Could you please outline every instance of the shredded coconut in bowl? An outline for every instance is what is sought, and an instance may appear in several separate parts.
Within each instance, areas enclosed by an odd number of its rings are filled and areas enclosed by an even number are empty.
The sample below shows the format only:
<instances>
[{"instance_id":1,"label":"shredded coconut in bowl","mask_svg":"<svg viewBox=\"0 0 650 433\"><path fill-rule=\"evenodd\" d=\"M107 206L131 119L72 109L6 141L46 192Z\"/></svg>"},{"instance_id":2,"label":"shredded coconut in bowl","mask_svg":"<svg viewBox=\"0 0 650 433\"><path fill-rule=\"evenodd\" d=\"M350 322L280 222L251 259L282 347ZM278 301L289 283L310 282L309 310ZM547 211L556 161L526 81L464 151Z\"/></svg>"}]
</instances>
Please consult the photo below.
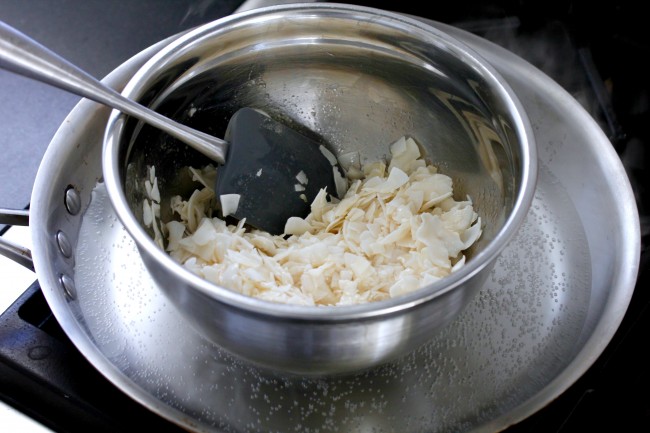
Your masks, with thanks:
<instances>
[{"instance_id":1,"label":"shredded coconut in bowl","mask_svg":"<svg viewBox=\"0 0 650 433\"><path fill-rule=\"evenodd\" d=\"M348 190L340 201L322 189L311 205L311 212L305 219L294 217L287 221L284 236L274 236L262 231L246 228L244 220L233 226L220 217L210 216L216 199L212 188L216 174L216 167L210 166L200 170L192 169L194 180L204 185L187 200L177 197L172 198L172 209L179 218L156 227L157 204L160 200L153 168L148 182L149 200L145 200L144 207L147 211L147 223L153 225L158 244L163 245L172 257L191 271L216 284L247 295L274 302L305 305L324 306L357 304L387 299L405 294L443 278L463 266L466 260L463 252L481 236L481 220L473 208L471 200L457 201L453 198L452 180L424 161L414 139L404 137L390 145L391 157L389 163L379 161L360 166L347 166Z\"/></svg>"}]
</instances>

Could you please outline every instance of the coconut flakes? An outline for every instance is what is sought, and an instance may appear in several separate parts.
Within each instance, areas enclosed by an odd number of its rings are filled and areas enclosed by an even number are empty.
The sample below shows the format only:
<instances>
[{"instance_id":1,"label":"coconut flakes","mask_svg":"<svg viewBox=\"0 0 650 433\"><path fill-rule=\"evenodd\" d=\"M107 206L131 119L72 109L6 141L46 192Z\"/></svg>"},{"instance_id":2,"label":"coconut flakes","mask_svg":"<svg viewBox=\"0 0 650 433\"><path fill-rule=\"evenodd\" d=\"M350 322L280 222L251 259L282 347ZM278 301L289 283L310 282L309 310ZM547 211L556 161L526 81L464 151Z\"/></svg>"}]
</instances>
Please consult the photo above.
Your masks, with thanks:
<instances>
[{"instance_id":1,"label":"coconut flakes","mask_svg":"<svg viewBox=\"0 0 650 433\"><path fill-rule=\"evenodd\" d=\"M215 173L214 169L192 170L195 179L204 185L187 200L176 197L172 199L172 208L180 220L166 223L167 251L175 260L205 279L243 294L274 302L305 305L341 305L371 302L404 295L436 281L461 268L466 260L463 252L481 236L481 219L474 210L470 200L454 201L451 179L425 163L414 140L404 136L390 146L391 157L390 162L378 161L363 165L355 164L355 176L345 178L345 193L340 200L321 190L311 204L311 212L306 218L292 217L287 221L284 236L274 236L255 229L247 230L242 220L236 227L208 214L208 207L215 195L211 187ZM147 190L158 195L153 176ZM299 175L297 179L303 184L308 180Z\"/></svg>"}]
</instances>

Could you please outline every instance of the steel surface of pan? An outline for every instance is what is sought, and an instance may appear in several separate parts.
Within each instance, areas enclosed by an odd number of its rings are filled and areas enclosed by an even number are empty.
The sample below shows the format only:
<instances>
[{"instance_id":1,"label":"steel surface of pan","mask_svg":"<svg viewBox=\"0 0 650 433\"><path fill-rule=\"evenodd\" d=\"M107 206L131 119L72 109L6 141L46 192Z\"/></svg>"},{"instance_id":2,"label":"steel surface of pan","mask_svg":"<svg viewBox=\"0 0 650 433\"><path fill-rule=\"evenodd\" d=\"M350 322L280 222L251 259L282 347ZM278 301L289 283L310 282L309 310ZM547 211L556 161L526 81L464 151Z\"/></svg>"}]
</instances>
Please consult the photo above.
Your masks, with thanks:
<instances>
[{"instance_id":1,"label":"steel surface of pan","mask_svg":"<svg viewBox=\"0 0 650 433\"><path fill-rule=\"evenodd\" d=\"M202 334L234 354L273 370L302 374L324 375L354 372L386 362L421 346L461 311L485 281L496 258L521 225L533 198L537 171L534 138L526 114L511 89L495 69L470 48L436 28L402 15L365 7L326 3L289 5L253 10L200 26L163 49L135 74L122 93L197 129L226 127L218 122L244 106L260 109L297 130L315 131L337 159L356 153L360 166L389 158L391 145L405 135L415 139L425 160L453 180L453 197L457 200L471 199L483 233L465 253L466 263L443 278L435 277L435 246L425 246L442 234L427 235L428 240L418 241L418 259L428 263L421 272L410 265L403 271L395 271L403 258L388 260L398 248L376 254L352 246L339 252L350 234L345 227L307 232L303 238L310 243L318 236L329 257L311 262L312 270L291 277L294 285L307 287L310 276L330 268L342 271L322 276L332 291L342 291L346 280L371 293L368 280L387 291L408 272L433 276L417 280L420 287L402 295L348 305L315 305L273 302L235 291L232 282L267 268L254 260L264 255L264 263L281 263L265 246L257 248L251 261L215 271L217 264L205 257L231 256L216 251L199 256L207 261L204 278L189 268L198 256L192 256L184 267L154 238L168 226L154 226L147 216L148 188L154 168L159 193L160 222L181 219L171 205L179 195L188 201L200 184L188 182L187 167L202 168L206 163L197 155L169 142L155 130L114 111L108 123L103 155L104 182L117 216L137 244L147 270L170 300ZM257 278L265 295L287 291L286 275L293 266L290 260L284 271ZM413 223L409 231L420 233L415 219L399 216L403 228ZM366 274L355 267L356 259L374 263ZM388 209L398 205L389 195L376 193ZM375 256L381 256L386 266L375 265ZM306 247L299 260L313 255ZM230 277L233 268L241 268L236 277ZM220 271L222 279L207 278ZM411 254L402 260L416 263ZM279 288L266 287L277 280ZM338 236L335 246L325 246ZM195 232L190 223L184 231ZM370 234L371 222L363 230ZM389 240L387 234L377 244Z\"/></svg>"},{"instance_id":2,"label":"steel surface of pan","mask_svg":"<svg viewBox=\"0 0 650 433\"><path fill-rule=\"evenodd\" d=\"M312 379L272 374L233 358L198 335L167 302L145 271L134 243L116 217L100 182L102 130L110 113L83 100L70 114L48 148L34 186L30 222L37 275L49 305L68 336L90 362L115 385L151 410L193 432L270 431L304 429L353 432L374 429L378 431L431 432L460 431L495 432L526 418L558 396L585 372L607 345L626 311L637 275L640 243L638 214L627 177L607 138L577 101L537 69L505 50L465 32L439 23L435 24L472 46L495 65L517 92L531 119L539 145L540 177L533 205L521 230L503 252L485 286L458 318L428 345L396 361L361 374L335 378ZM107 77L106 82L118 88L125 84L142 63L160 48L160 44L129 60ZM584 189L584 178L595 183L594 189Z\"/></svg>"}]
</instances>

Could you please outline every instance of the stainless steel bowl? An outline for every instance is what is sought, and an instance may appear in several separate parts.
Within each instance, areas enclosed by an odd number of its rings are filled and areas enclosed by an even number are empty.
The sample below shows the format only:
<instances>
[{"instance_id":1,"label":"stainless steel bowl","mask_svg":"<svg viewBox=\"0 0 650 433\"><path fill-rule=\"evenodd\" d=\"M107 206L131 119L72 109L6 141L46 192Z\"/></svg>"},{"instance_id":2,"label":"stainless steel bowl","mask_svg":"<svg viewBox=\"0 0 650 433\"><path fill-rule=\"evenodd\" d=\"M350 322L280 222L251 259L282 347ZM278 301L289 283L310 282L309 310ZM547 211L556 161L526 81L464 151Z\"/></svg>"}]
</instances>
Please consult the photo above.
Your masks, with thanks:
<instances>
[{"instance_id":1,"label":"stainless steel bowl","mask_svg":"<svg viewBox=\"0 0 650 433\"><path fill-rule=\"evenodd\" d=\"M390 143L407 134L422 145L427 160L452 177L457 197L470 196L483 221L483 235L470 251L466 265L451 276L400 298L354 306L310 307L276 304L242 295L205 281L179 265L156 245L142 222L142 202L148 165L154 165L163 193L163 220L172 217L164 212L171 195L188 194L193 188L179 176L181 167L209 162L188 147L115 111L111 114L105 137L103 157L104 180L116 214L136 243L146 267L161 290L200 333L237 356L276 371L313 375L347 373L384 363L419 347L458 314L483 284L500 252L520 227L533 198L537 172L535 143L529 122L515 94L490 64L470 49L438 29L398 14L363 7L322 3L285 5L248 11L201 26L168 45L141 68L123 91L126 95L195 128L221 136L230 117L240 106L256 107L318 139L337 155L359 150L364 162L386 157Z\"/></svg>"}]
</instances>

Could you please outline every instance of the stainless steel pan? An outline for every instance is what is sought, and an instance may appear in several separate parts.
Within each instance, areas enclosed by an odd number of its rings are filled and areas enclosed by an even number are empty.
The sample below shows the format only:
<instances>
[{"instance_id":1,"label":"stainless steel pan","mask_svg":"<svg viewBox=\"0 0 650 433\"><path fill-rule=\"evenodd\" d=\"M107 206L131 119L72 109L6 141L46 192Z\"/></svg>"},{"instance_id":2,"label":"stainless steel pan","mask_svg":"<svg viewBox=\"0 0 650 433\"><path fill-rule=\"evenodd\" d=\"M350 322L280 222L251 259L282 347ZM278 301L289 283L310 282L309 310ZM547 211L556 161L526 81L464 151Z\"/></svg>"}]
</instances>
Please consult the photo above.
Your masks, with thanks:
<instances>
[{"instance_id":1,"label":"stainless steel pan","mask_svg":"<svg viewBox=\"0 0 650 433\"><path fill-rule=\"evenodd\" d=\"M254 298L203 278L178 263L154 241L154 231L143 222L144 184L153 165L160 190L161 221L174 220L169 203L176 194L188 199L197 186L182 176L187 165L202 166L205 162L180 143L171 141L154 129L139 126L114 110L107 125L103 155L104 182L116 214L136 243L146 267L162 291L201 333L233 354L273 370L312 375L348 373L379 365L413 350L428 340L466 306L485 280L501 250L520 228L534 196L537 169L534 137L524 110L506 82L475 52L436 29L399 14L351 5L321 3L289 5L259 9L202 25L157 53L128 84L123 94L202 131L218 131L222 120L243 107L258 108L307 134L315 134L338 158L355 152L362 163L378 161L390 153L389 145L406 133L418 143L425 158L453 179L456 200L469 196L481 220L482 235L466 253L466 264L449 275L402 296L376 302L339 306L288 305ZM256 200L256 206L278 207L272 182L267 184L267 201ZM254 174L257 165L249 164L249 170Z\"/></svg>"},{"instance_id":2,"label":"stainless steel pan","mask_svg":"<svg viewBox=\"0 0 650 433\"><path fill-rule=\"evenodd\" d=\"M30 225L37 276L50 307L66 333L88 360L121 390L151 410L193 432L275 431L309 430L350 432L375 431L427 432L496 432L531 415L563 392L588 369L605 348L622 320L635 284L640 253L639 220L632 191L621 163L601 129L576 101L548 77L513 54L468 33L437 23L439 27L471 45L498 68L515 90L531 118L539 147L540 177L533 205L522 229L501 255L485 286L464 312L430 343L395 362L359 375L335 378L307 379L266 373L233 358L197 335L167 302L145 271L135 246L113 212L106 194L97 184L101 179L100 151L108 110L83 100L72 111L50 144L36 178L31 204ZM120 88L160 44L127 61L106 78L106 83Z\"/></svg>"}]
</instances>

